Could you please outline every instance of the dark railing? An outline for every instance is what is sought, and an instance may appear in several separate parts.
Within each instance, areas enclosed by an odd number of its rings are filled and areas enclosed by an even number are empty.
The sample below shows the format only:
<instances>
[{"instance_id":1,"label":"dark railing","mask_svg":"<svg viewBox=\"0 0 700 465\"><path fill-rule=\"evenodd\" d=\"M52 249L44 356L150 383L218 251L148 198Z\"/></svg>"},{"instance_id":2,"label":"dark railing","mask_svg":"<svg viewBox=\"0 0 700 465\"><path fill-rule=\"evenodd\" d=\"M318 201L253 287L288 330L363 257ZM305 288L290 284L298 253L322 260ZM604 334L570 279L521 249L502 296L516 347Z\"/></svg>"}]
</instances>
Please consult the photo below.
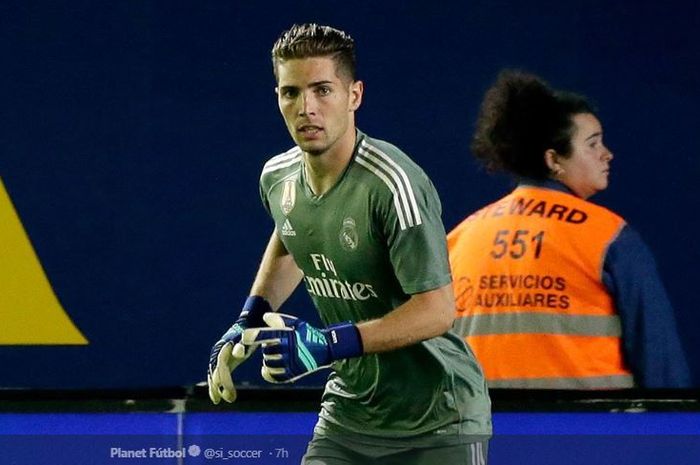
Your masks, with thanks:
<instances>
[{"instance_id":1,"label":"dark railing","mask_svg":"<svg viewBox=\"0 0 700 465\"><path fill-rule=\"evenodd\" d=\"M0 389L0 412L87 411L171 411L174 404L187 411L313 411L318 408L322 391L317 388L294 388L238 389L238 401L231 405L224 402L216 406L210 402L204 384L190 387L172 387L156 389L126 390L48 390ZM700 412L700 390L635 390L599 391L542 390L492 389L491 393L493 412Z\"/></svg>"}]
</instances>

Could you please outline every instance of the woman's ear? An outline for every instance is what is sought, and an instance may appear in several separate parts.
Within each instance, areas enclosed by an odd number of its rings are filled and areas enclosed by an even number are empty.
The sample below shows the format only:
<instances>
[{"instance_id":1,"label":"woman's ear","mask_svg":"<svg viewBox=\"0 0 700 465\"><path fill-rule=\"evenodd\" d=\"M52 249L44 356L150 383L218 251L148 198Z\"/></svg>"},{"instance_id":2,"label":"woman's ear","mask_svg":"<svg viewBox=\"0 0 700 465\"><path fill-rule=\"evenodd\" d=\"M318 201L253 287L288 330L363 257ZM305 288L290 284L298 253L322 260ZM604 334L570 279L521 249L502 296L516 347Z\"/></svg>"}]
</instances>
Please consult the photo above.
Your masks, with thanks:
<instances>
[{"instance_id":1,"label":"woman's ear","mask_svg":"<svg viewBox=\"0 0 700 465\"><path fill-rule=\"evenodd\" d=\"M555 176L559 176L564 173L564 169L558 161L560 157L554 149L547 149L544 154L545 162L549 169L551 173Z\"/></svg>"}]
</instances>

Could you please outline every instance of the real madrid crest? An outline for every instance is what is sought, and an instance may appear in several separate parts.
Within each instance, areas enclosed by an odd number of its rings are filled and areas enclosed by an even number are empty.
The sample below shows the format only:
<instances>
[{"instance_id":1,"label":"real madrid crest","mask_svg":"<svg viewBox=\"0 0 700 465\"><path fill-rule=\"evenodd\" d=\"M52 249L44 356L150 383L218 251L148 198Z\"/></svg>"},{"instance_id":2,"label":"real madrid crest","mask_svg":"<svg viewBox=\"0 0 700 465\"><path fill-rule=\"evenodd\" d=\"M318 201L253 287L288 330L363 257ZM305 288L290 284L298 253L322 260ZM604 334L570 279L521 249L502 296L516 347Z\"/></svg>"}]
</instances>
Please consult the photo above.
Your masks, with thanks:
<instances>
[{"instance_id":1,"label":"real madrid crest","mask_svg":"<svg viewBox=\"0 0 700 465\"><path fill-rule=\"evenodd\" d=\"M347 216L343 221L339 237L340 244L344 250L349 251L353 251L357 248L358 244L358 235L356 229L356 224L353 218Z\"/></svg>"},{"instance_id":2,"label":"real madrid crest","mask_svg":"<svg viewBox=\"0 0 700 465\"><path fill-rule=\"evenodd\" d=\"M296 195L296 183L294 179L289 179L284 182L283 192L280 201L280 206L283 213L286 217L291 212L295 205Z\"/></svg>"}]
</instances>

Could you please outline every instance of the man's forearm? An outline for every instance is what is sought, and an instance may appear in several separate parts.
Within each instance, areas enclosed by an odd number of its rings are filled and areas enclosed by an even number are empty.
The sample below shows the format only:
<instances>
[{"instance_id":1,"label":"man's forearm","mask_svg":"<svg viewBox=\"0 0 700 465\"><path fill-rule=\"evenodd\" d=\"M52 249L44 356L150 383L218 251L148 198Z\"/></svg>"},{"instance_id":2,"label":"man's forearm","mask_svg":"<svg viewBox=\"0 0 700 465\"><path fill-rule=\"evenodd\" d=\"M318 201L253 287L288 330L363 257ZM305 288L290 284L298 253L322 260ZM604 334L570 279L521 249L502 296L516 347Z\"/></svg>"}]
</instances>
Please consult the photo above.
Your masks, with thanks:
<instances>
[{"instance_id":1,"label":"man's forearm","mask_svg":"<svg viewBox=\"0 0 700 465\"><path fill-rule=\"evenodd\" d=\"M382 352L401 348L445 333L451 328L455 313L452 284L437 289L414 295L406 302L381 318L357 324L361 336L364 353Z\"/></svg>"},{"instance_id":2,"label":"man's forearm","mask_svg":"<svg viewBox=\"0 0 700 465\"><path fill-rule=\"evenodd\" d=\"M259 295L266 299L275 312L292 293L302 279L303 274L296 264L293 258L288 252L279 238L276 231L273 231L261 261L260 266L250 292L251 295Z\"/></svg>"}]
</instances>

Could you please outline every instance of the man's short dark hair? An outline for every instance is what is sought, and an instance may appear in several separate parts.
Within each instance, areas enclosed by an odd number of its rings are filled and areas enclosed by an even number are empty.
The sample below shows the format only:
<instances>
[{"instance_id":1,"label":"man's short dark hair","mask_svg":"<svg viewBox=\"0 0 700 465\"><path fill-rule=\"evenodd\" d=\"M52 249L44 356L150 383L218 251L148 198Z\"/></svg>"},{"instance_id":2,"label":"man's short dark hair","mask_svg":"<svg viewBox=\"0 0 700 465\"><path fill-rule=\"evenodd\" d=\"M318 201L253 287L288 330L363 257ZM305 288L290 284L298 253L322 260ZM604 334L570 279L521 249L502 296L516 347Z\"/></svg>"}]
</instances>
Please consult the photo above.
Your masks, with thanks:
<instances>
[{"instance_id":1,"label":"man's short dark hair","mask_svg":"<svg viewBox=\"0 0 700 465\"><path fill-rule=\"evenodd\" d=\"M354 41L347 33L329 26L325 26L312 23L294 25L288 30L282 33L272 48L272 59L275 76L278 80L277 65L287 60L305 58L330 56L335 62L337 75L355 81L355 69L356 65Z\"/></svg>"}]
</instances>

